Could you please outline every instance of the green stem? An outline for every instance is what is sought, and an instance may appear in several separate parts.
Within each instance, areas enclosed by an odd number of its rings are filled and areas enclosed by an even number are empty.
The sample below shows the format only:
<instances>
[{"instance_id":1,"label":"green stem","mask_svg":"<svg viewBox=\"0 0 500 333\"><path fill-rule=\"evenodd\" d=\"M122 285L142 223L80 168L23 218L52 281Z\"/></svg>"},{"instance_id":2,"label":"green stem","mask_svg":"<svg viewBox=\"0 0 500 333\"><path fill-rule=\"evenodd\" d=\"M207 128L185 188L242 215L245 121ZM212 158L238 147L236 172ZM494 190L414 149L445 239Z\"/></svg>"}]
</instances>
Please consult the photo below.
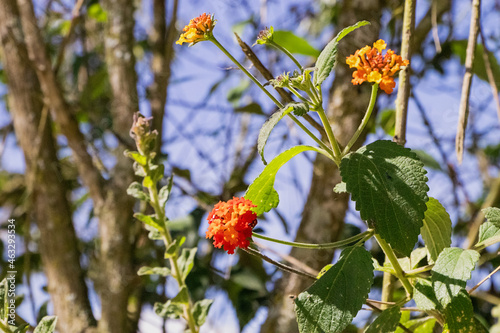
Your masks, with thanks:
<instances>
[{"instance_id":1,"label":"green stem","mask_svg":"<svg viewBox=\"0 0 500 333\"><path fill-rule=\"evenodd\" d=\"M333 149L334 155L334 160L337 165L337 167L340 163L341 157L342 157L341 153L340 148L333 133L332 128L327 117L325 112L322 106L320 105L317 111L319 115L327 134L328 138Z\"/></svg>"},{"instance_id":2,"label":"green stem","mask_svg":"<svg viewBox=\"0 0 500 333\"><path fill-rule=\"evenodd\" d=\"M412 276L416 275L432 270L432 268L435 266L433 265L428 265L421 267L411 270L404 272L405 276L409 277Z\"/></svg>"},{"instance_id":3,"label":"green stem","mask_svg":"<svg viewBox=\"0 0 500 333\"><path fill-rule=\"evenodd\" d=\"M7 333L12 332L9 327L5 324L4 324L2 320L0 320L0 330L1 328L3 332ZM3 304L2 305L3 307Z\"/></svg>"},{"instance_id":4,"label":"green stem","mask_svg":"<svg viewBox=\"0 0 500 333\"><path fill-rule=\"evenodd\" d=\"M344 149L343 154L343 156L345 156L356 142L359 137L366 126L368 122L373 110L376 103L377 96L378 90L378 84L373 84L372 87L371 95L369 104L366 112L363 118L361 123L351 139L348 143Z\"/></svg>"},{"instance_id":5,"label":"green stem","mask_svg":"<svg viewBox=\"0 0 500 333\"><path fill-rule=\"evenodd\" d=\"M391 246L383 239L378 234L374 234L375 238L388 259L392 265L395 271L396 275L401 281L407 293L411 297L413 294L413 287L409 281L405 276L405 274L399 263L395 254Z\"/></svg>"},{"instance_id":6,"label":"green stem","mask_svg":"<svg viewBox=\"0 0 500 333\"><path fill-rule=\"evenodd\" d=\"M344 240L339 241L330 243L316 244L305 243L291 242L277 239L262 235L254 232L253 235L254 237L273 242L285 245L288 245L299 248L314 249L321 249L336 248L348 245L352 243L361 239L366 239L372 236L374 232L371 228L369 230Z\"/></svg>"},{"instance_id":7,"label":"green stem","mask_svg":"<svg viewBox=\"0 0 500 333\"><path fill-rule=\"evenodd\" d=\"M266 90L264 86L237 60L222 46L213 35L209 40L215 44L237 67L241 70L262 90L280 109L283 108L283 104L276 99L270 92ZM329 148L319 139L300 122L296 117L289 113L288 116L307 134L320 146L327 151L331 152L331 149Z\"/></svg>"},{"instance_id":8,"label":"green stem","mask_svg":"<svg viewBox=\"0 0 500 333\"><path fill-rule=\"evenodd\" d=\"M289 85L287 88L296 96L303 101L307 103L311 103L303 96L294 88Z\"/></svg>"},{"instance_id":9,"label":"green stem","mask_svg":"<svg viewBox=\"0 0 500 333\"><path fill-rule=\"evenodd\" d=\"M165 220L166 222L164 210L160 205L156 183L148 187L151 200L151 204L159 220L164 222L163 231L161 232L163 240L167 248L173 242L172 237L169 230L166 225ZM170 264L173 269L173 274L178 284L180 289L183 287L187 287L183 278L181 274L177 260L178 259L177 254L175 254L169 258ZM199 333L193 314L192 303L190 296L188 302L186 305L185 310L185 314L188 325L192 333ZM145 167L146 174L149 174L149 167Z\"/></svg>"},{"instance_id":10,"label":"green stem","mask_svg":"<svg viewBox=\"0 0 500 333\"><path fill-rule=\"evenodd\" d=\"M269 44L275 47L286 54L296 65L299 69L300 70L302 71L302 66L292 54L285 48L278 44L273 41L269 41Z\"/></svg>"}]
</instances>

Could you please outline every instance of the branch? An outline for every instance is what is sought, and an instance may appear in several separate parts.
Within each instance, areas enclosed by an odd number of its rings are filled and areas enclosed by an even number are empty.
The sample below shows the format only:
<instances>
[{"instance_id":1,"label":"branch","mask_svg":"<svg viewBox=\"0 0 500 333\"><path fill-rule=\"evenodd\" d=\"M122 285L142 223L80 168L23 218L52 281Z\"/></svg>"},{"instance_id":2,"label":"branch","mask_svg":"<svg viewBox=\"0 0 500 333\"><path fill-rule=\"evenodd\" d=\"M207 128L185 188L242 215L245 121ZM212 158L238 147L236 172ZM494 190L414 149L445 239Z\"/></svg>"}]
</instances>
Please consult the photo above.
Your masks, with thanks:
<instances>
[{"instance_id":1,"label":"branch","mask_svg":"<svg viewBox=\"0 0 500 333\"><path fill-rule=\"evenodd\" d=\"M465 72L462 86L462 90L459 111L459 118L455 143L455 148L458 161L461 164L463 157L464 143L469 111L469 99L471 86L472 82L476 43L479 31L480 7L481 0L473 0L472 5L471 17L469 35L466 53L465 66L466 71Z\"/></svg>"},{"instance_id":2,"label":"branch","mask_svg":"<svg viewBox=\"0 0 500 333\"><path fill-rule=\"evenodd\" d=\"M104 180L92 161L92 157L88 152L85 142L86 140L79 128L77 120L74 118L73 113L63 96L62 91L56 80L49 57L38 26L32 3L30 0L18 0L21 19L29 58L35 69L41 85L42 91L48 105L52 111L53 116L61 132L68 139L68 144L74 155L78 169L84 185L88 187L90 195L96 203L102 202L103 196L102 191L102 187Z\"/></svg>"}]
</instances>

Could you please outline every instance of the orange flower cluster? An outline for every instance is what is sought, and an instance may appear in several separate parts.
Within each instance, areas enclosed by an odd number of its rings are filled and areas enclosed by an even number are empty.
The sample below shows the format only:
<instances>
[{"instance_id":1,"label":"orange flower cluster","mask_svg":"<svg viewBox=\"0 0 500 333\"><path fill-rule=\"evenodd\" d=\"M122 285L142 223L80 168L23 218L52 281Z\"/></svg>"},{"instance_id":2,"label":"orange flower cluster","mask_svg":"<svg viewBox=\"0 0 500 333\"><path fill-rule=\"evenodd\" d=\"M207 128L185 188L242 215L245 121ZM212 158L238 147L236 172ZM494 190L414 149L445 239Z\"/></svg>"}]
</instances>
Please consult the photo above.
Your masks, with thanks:
<instances>
[{"instance_id":1,"label":"orange flower cluster","mask_svg":"<svg viewBox=\"0 0 500 333\"><path fill-rule=\"evenodd\" d=\"M382 55L382 50L386 49L387 45L385 41L381 39L373 43L373 48L369 46L366 46L356 51L354 55L347 57L346 63L352 68L358 69L353 74L352 84L358 85L366 81L379 84L381 89L388 94L392 93L395 86L394 75L400 71L402 66L407 66L410 62L407 60L403 60L401 56L396 54L390 49L388 49L385 55Z\"/></svg>"},{"instance_id":2,"label":"orange flower cluster","mask_svg":"<svg viewBox=\"0 0 500 333\"><path fill-rule=\"evenodd\" d=\"M189 24L183 28L184 33L180 35L180 37L176 43L177 44L181 45L184 43L190 43L194 44L201 41L207 40L211 35L216 22L214 19L213 15L208 15L204 13L199 16L190 20Z\"/></svg>"},{"instance_id":3,"label":"orange flower cluster","mask_svg":"<svg viewBox=\"0 0 500 333\"><path fill-rule=\"evenodd\" d=\"M247 248L250 244L249 238L251 238L253 229L257 223L257 215L251 209L256 206L251 201L244 198L239 198L235 197L227 202L219 202L210 213L207 219L209 223L208 231L206 233L206 238L213 239L213 243L215 247L220 248L223 246L225 251L229 254L233 254L236 247Z\"/></svg>"}]
</instances>

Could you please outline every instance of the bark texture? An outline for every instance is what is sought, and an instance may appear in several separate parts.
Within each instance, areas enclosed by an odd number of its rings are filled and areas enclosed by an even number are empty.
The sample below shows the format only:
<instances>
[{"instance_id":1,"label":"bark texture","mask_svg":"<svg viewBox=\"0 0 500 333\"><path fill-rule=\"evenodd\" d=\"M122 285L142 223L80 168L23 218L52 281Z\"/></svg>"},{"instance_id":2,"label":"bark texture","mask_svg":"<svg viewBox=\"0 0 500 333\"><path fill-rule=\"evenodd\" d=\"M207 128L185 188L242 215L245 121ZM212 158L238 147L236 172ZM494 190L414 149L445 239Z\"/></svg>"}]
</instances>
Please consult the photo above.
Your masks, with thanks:
<instances>
[{"instance_id":1,"label":"bark texture","mask_svg":"<svg viewBox=\"0 0 500 333\"><path fill-rule=\"evenodd\" d=\"M43 103L41 89L35 72L31 66L24 41L17 4L14 0L0 1L0 33L2 48L2 60L8 80L9 88L8 100L19 144L24 152L26 164L26 186L31 197L32 210L41 235L39 245L45 273L47 277L49 293L59 320L59 331L71 333L93 332L96 324L93 317L87 293L88 293L79 259L80 254L77 248L77 241L72 222L72 214L67 196L68 190L65 185L58 161L55 142L51 130L51 119Z\"/></svg>"},{"instance_id":2,"label":"bark texture","mask_svg":"<svg viewBox=\"0 0 500 333\"><path fill-rule=\"evenodd\" d=\"M370 44L378 38L380 27L380 20L382 5L378 0L352 0L343 2L337 28L338 32L343 28L366 18L373 24L354 32L344 39L340 45L334 83L330 91L327 114L340 145L345 145L354 133L360 123L368 104L370 93L370 86L352 86L351 81L351 73L344 61L345 57L364 45ZM341 179L338 169L331 161L322 156L317 156L313 166L313 175L311 186L300 226L297 232L295 241L300 242L320 243L336 241L343 230L345 213L348 207L348 195L333 193L333 188ZM298 294L304 290L311 284L310 280L300 276L283 273L283 277L278 281L275 289L279 292L271 301L268 317L260 332L267 333L291 333L298 332L293 301L289 296ZM319 270L333 260L334 250L313 251L305 249L293 248L290 255L314 269ZM362 134L358 142L363 142L367 134Z\"/></svg>"}]
</instances>

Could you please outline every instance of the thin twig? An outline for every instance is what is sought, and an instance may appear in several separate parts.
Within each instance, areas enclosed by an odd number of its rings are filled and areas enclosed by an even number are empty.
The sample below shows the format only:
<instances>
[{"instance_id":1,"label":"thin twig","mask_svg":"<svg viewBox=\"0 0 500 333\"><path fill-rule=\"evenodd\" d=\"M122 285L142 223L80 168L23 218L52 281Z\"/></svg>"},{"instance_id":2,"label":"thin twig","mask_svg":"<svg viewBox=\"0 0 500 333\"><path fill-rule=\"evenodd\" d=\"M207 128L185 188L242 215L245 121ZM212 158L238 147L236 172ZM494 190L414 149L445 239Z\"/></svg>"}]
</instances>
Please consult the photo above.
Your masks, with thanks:
<instances>
[{"instance_id":1,"label":"thin twig","mask_svg":"<svg viewBox=\"0 0 500 333\"><path fill-rule=\"evenodd\" d=\"M254 241L254 245L255 244L260 248L267 251L271 252L276 255L280 257L284 260L302 270L315 276L319 275L319 271L316 270L310 267L301 261L289 255L281 253L259 242Z\"/></svg>"},{"instance_id":2,"label":"thin twig","mask_svg":"<svg viewBox=\"0 0 500 333\"><path fill-rule=\"evenodd\" d=\"M241 38L235 33L236 38L240 47L244 53L253 65L261 74L268 81L275 78L274 77L271 72L264 66L260 60L253 51L248 44L241 40ZM323 138L327 137L326 133L323 127L313 118L306 113L303 118L317 130ZM287 93L284 89L280 88L275 88L275 89L283 100L288 103L293 101L291 93Z\"/></svg>"},{"instance_id":3,"label":"thin twig","mask_svg":"<svg viewBox=\"0 0 500 333\"><path fill-rule=\"evenodd\" d=\"M76 24L80 17L80 11L83 4L85 0L78 0L75 5L72 11L72 17L70 23L69 31L67 33L64 37L60 45L56 60L54 67L54 73L57 74L64 59L65 50L75 30Z\"/></svg>"},{"instance_id":4,"label":"thin twig","mask_svg":"<svg viewBox=\"0 0 500 333\"><path fill-rule=\"evenodd\" d=\"M481 281L468 291L469 294L473 293L478 287L489 279L491 278L491 276L500 270L500 266L499 266L494 270L487 276L483 279Z\"/></svg>"},{"instance_id":5,"label":"thin twig","mask_svg":"<svg viewBox=\"0 0 500 333\"><path fill-rule=\"evenodd\" d=\"M266 261L274 265L278 268L284 271L285 271L306 277L317 281L317 277L313 275L296 269L276 261L270 258L263 254L259 251L250 247L246 248L248 249L241 249L244 251L248 253L259 257L265 261Z\"/></svg>"},{"instance_id":6,"label":"thin twig","mask_svg":"<svg viewBox=\"0 0 500 333\"><path fill-rule=\"evenodd\" d=\"M497 115L500 122L500 101L498 93L497 85L495 79L492 69L491 63L489 57L490 52L487 47L486 40L483 31L480 25L479 33L483 47L483 57L488 80L492 90L493 97L495 101L497 111Z\"/></svg>"},{"instance_id":7,"label":"thin twig","mask_svg":"<svg viewBox=\"0 0 500 333\"><path fill-rule=\"evenodd\" d=\"M480 6L481 0L473 0L472 3L471 19L468 42L467 46L465 64L465 72L463 80L460 104L459 109L459 120L457 126L457 131L455 143L455 148L458 162L461 164L463 159L464 147L464 143L468 117L469 111L469 99L473 74L473 66L475 55L476 42L477 40L479 30L480 10Z\"/></svg>"}]
</instances>

